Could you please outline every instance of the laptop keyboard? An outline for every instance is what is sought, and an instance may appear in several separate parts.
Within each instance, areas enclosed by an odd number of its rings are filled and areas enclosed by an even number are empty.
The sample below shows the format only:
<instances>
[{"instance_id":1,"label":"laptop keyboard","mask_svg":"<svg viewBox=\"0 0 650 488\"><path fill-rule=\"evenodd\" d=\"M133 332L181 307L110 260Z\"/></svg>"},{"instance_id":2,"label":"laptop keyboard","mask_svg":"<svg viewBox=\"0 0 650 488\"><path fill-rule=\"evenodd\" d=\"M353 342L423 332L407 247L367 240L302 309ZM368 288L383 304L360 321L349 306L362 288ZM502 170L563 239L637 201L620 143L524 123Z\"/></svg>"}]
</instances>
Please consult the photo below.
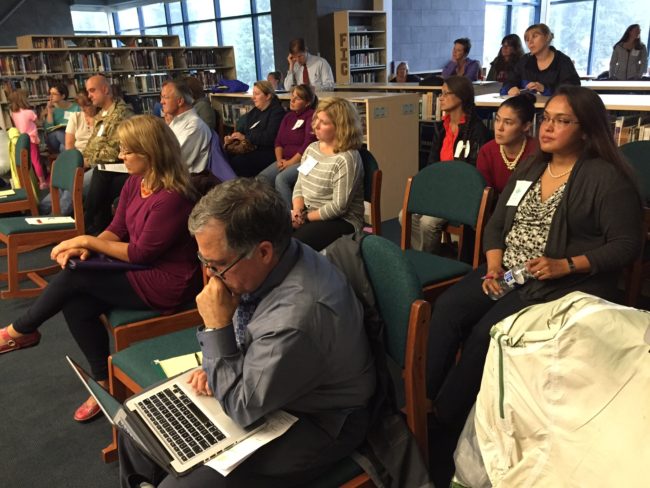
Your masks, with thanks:
<instances>
[{"instance_id":1,"label":"laptop keyboard","mask_svg":"<svg viewBox=\"0 0 650 488\"><path fill-rule=\"evenodd\" d=\"M177 385L173 385L137 403L143 411L183 462L199 454L226 437L188 397Z\"/></svg>"}]
</instances>

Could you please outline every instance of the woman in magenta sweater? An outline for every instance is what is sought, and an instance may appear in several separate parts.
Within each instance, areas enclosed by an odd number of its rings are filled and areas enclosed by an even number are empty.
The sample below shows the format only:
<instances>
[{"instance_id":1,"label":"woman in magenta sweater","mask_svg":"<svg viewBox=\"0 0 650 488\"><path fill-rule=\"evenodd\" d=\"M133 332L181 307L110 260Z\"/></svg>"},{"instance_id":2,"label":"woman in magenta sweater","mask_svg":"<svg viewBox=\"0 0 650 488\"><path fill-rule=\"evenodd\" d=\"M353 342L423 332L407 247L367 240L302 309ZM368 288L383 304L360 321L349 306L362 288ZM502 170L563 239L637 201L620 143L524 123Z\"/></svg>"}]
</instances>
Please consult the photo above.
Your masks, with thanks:
<instances>
[{"instance_id":1,"label":"woman in magenta sweater","mask_svg":"<svg viewBox=\"0 0 650 488\"><path fill-rule=\"evenodd\" d=\"M275 140L275 150L276 160L259 174L265 178L278 190L285 200L290 209L292 205L292 192L298 177L298 169L302 155L308 146L317 140L312 127L312 120L315 108L318 104L318 100L311 86L302 84L294 87L291 92L290 111L284 116Z\"/></svg>"},{"instance_id":2,"label":"woman in magenta sweater","mask_svg":"<svg viewBox=\"0 0 650 488\"><path fill-rule=\"evenodd\" d=\"M481 147L477 160L477 168L485 178L488 186L494 188L496 192L501 193L517 165L535 152L538 146L536 140L529 136L532 127L535 111L534 103L536 98L531 94L522 94L505 100L500 106L496 115L494 127L495 131L495 138Z\"/></svg>"},{"instance_id":3,"label":"woman in magenta sweater","mask_svg":"<svg viewBox=\"0 0 650 488\"><path fill-rule=\"evenodd\" d=\"M108 375L109 338L99 316L113 308L148 309L171 312L194 297L201 288L201 272L196 256L196 246L187 229L187 220L196 199L187 168L181 161L179 144L173 133L161 119L147 115L126 119L118 128L121 158L131 176L123 187L116 214L108 228L96 237L85 235L64 241L52 249L51 256L62 268L26 313L0 331L0 353L36 345L40 339L39 326L61 310L72 333L89 363L94 377L105 386ZM86 260L97 252L134 265L131 270L70 269L66 267L70 257ZM78 408L74 416L75 420L86 421L101 412L92 397Z\"/></svg>"}]
</instances>

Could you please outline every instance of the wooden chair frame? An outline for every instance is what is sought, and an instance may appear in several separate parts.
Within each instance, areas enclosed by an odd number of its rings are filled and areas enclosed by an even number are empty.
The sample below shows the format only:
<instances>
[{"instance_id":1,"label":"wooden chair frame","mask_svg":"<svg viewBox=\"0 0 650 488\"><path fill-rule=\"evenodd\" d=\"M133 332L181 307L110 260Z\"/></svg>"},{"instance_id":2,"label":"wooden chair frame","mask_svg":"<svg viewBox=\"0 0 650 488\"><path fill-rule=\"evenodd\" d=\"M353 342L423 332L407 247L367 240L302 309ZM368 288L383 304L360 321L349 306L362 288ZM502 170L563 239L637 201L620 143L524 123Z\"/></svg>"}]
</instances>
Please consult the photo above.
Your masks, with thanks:
<instances>
[{"instance_id":1,"label":"wooden chair frame","mask_svg":"<svg viewBox=\"0 0 650 488\"><path fill-rule=\"evenodd\" d=\"M475 269L482 263L484 256L482 250L482 242L484 230L492 211L493 191L492 187L485 187L483 191L475 228L475 241L472 256L472 268ZM409 177L406 184L402 210L402 222L401 245L402 250L408 250L411 246L412 214L408 209L413 177ZM461 276L423 287L424 296L427 301L432 302L445 290L449 287L462 279ZM458 248L459 258L463 246L465 229L465 225L455 225L448 223L441 229L445 232L458 236L459 242Z\"/></svg>"},{"instance_id":2,"label":"wooden chair frame","mask_svg":"<svg viewBox=\"0 0 650 488\"><path fill-rule=\"evenodd\" d=\"M643 211L644 215L644 219L642 229L644 245L639 256L632 265L630 265L626 271L625 298L625 304L632 307L636 307L639 296L642 288L643 280L650 275L650 261L644 260L644 253L646 245L650 242L650 208L644 207Z\"/></svg>"},{"instance_id":3,"label":"wooden chair frame","mask_svg":"<svg viewBox=\"0 0 650 488\"><path fill-rule=\"evenodd\" d=\"M13 234L7 235L0 233L0 241L4 243L7 257L7 272L0 273L0 280L7 282L8 288L0 292L0 298L34 297L40 294L47 285L47 281L42 277L58 272L61 267L57 264L45 267L19 271L18 255L23 252L53 244L84 234L85 229L84 224L82 197L83 178L84 170L79 167L75 171L72 196L75 225L73 229L57 230ZM51 185L53 215L60 214L59 189ZM20 288L20 281L26 278L30 280L37 286L30 288ZM53 171L58 163L54 162Z\"/></svg>"},{"instance_id":4,"label":"wooden chair frame","mask_svg":"<svg viewBox=\"0 0 650 488\"><path fill-rule=\"evenodd\" d=\"M381 189L383 174L381 170L377 170L373 173L372 180L372 187L370 201L370 223L373 230L373 234L377 235L381 235L381 227L382 223L381 216Z\"/></svg>"},{"instance_id":5,"label":"wooden chair frame","mask_svg":"<svg viewBox=\"0 0 650 488\"><path fill-rule=\"evenodd\" d=\"M21 187L25 189L26 199L7 202L0 201L0 214L29 211L32 216L38 216L37 202L30 176L29 160L28 149L22 148L17 156L20 158L20 164L18 168L18 177Z\"/></svg>"}]
</instances>

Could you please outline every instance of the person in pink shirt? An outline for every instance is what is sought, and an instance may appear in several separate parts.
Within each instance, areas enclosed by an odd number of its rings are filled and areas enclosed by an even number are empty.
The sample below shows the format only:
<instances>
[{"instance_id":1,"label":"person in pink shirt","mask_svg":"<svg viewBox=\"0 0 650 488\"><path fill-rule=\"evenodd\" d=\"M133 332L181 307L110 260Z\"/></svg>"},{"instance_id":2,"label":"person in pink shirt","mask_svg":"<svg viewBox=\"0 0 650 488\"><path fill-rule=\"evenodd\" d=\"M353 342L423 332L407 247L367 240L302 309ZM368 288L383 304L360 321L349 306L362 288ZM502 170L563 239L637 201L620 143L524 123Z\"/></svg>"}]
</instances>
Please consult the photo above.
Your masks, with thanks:
<instances>
[{"instance_id":1,"label":"person in pink shirt","mask_svg":"<svg viewBox=\"0 0 650 488\"><path fill-rule=\"evenodd\" d=\"M38 130L36 124L38 118L35 112L31 108L28 102L27 91L18 89L11 92L8 98L10 103L11 117L15 126L20 132L28 135L30 139L31 161L37 176L40 188L44 189L48 187L46 171L40 162L39 151L38 146L40 141L38 135Z\"/></svg>"},{"instance_id":2,"label":"person in pink shirt","mask_svg":"<svg viewBox=\"0 0 650 488\"><path fill-rule=\"evenodd\" d=\"M178 140L162 119L149 115L142 115L124 120L117 129L120 146L120 155L130 176L122 189L116 214L109 226L97 236L83 235L62 242L53 248L51 256L63 269L55 276L26 312L0 331L0 354L35 345L40 341L39 326L61 310L71 332L90 365L94 378L106 386L108 378L109 338L99 316L114 308L138 310L154 310L164 313L174 312L194 298L201 289L201 271L196 244L189 234L187 221L197 196L191 183L188 169L182 162ZM128 269L94 269L88 263L85 269L68 269L68 260L75 257L85 262L95 254L102 254L123 262ZM74 419L83 422L101 413L97 403L91 397L75 411Z\"/></svg>"}]
</instances>

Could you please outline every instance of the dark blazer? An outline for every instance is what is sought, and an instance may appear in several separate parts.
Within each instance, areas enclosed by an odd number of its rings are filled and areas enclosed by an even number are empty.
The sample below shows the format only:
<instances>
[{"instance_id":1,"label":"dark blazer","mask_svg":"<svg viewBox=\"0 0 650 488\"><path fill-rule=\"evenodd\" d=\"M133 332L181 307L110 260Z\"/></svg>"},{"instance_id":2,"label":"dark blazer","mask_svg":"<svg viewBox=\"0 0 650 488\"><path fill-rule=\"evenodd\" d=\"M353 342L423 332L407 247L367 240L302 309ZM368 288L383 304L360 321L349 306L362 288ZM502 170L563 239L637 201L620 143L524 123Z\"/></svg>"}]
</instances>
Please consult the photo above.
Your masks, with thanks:
<instances>
[{"instance_id":1,"label":"dark blazer","mask_svg":"<svg viewBox=\"0 0 650 488\"><path fill-rule=\"evenodd\" d=\"M640 253L642 245L642 211L641 200L637 189L630 178L614 165L601 159L580 159L576 163L568 180L560 203L553 217L546 244L544 256L557 259L585 255L591 264L591 273L576 273L559 279L544 281L531 280L519 290L523 297L531 301L545 301L561 297L567 293L578 290L609 298L615 291L619 272L634 261ZM512 227L517 207L505 205L519 180L535 182L540 178L546 168L546 163L533 164L532 159L517 167L500 197L495 210L485 229L484 238L484 250L505 249L505 239Z\"/></svg>"},{"instance_id":2,"label":"dark blazer","mask_svg":"<svg viewBox=\"0 0 650 488\"><path fill-rule=\"evenodd\" d=\"M490 139L490 132L475 113L464 123L459 125L459 131L458 136L454 144L454 155L458 145L462 142L463 144L470 143L470 150L468 155L464 158L464 151L461 152L461 157L457 158L475 166L480 147ZM443 122L441 121L434 124L434 131L432 144L427 163L429 164L440 161L440 153L446 133Z\"/></svg>"},{"instance_id":3,"label":"dark blazer","mask_svg":"<svg viewBox=\"0 0 650 488\"><path fill-rule=\"evenodd\" d=\"M254 108L246 114L246 125L244 133L248 140L260 148L273 148L276 136L285 113L284 109L277 97L273 97L270 105L264 111Z\"/></svg>"},{"instance_id":4,"label":"dark blazer","mask_svg":"<svg viewBox=\"0 0 650 488\"><path fill-rule=\"evenodd\" d=\"M552 47L550 48L554 53L554 58L549 67L542 71L538 69L536 57L529 53L523 56L516 65L501 89L501 93L504 94L512 87L517 87L523 89L530 82L538 82L544 85L544 91L542 95L549 96L553 94L560 85L566 84L580 86L580 80L573 63L569 57Z\"/></svg>"}]
</instances>

